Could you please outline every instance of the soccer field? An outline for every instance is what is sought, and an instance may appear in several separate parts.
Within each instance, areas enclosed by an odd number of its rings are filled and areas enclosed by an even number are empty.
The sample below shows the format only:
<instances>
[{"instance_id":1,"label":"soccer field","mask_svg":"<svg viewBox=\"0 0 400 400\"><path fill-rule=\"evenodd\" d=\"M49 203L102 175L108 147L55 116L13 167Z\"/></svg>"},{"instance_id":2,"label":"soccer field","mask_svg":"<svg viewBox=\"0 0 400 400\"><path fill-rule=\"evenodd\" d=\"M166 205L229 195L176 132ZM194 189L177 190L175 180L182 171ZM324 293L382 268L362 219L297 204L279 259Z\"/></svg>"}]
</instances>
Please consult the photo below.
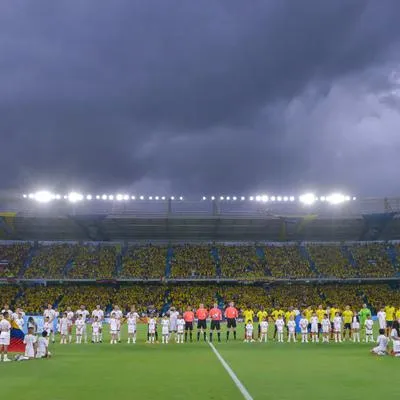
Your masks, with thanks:
<instances>
[{"instance_id":1,"label":"soccer field","mask_svg":"<svg viewBox=\"0 0 400 400\"><path fill-rule=\"evenodd\" d=\"M54 355L53 359L6 363L0 363L0 384L2 397L17 400L21 399L40 400L44 399L61 400L136 398L145 399L163 398L168 399L243 399L244 397L207 342L179 344L172 342L168 345L145 343L145 328L142 324L138 333L138 343L134 345L123 343L111 346L106 340L103 344L61 345L52 345L50 349ZM239 340L229 342L215 343L215 347L253 399L355 399L400 396L399 374L400 360L392 357L373 357L369 353L372 344L334 343L327 344L275 343L245 343Z\"/></svg>"}]
</instances>

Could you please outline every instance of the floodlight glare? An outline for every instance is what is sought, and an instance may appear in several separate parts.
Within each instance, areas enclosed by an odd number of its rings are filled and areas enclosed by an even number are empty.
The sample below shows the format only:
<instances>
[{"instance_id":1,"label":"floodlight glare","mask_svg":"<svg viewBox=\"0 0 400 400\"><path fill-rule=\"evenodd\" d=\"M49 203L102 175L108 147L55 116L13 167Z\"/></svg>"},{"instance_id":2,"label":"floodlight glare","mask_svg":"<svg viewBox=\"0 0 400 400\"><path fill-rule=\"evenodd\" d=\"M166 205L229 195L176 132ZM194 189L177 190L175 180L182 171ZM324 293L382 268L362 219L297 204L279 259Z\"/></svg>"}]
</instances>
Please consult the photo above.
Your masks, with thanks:
<instances>
[{"instance_id":1,"label":"floodlight glare","mask_svg":"<svg viewBox=\"0 0 400 400\"><path fill-rule=\"evenodd\" d=\"M220 200L223 201L224 199L223 195L222 197L221 195Z\"/></svg>"},{"instance_id":2,"label":"floodlight glare","mask_svg":"<svg viewBox=\"0 0 400 400\"><path fill-rule=\"evenodd\" d=\"M294 196L290 196L289 199L291 202L295 201L295 197Z\"/></svg>"},{"instance_id":3,"label":"floodlight glare","mask_svg":"<svg viewBox=\"0 0 400 400\"><path fill-rule=\"evenodd\" d=\"M320 199L323 203L324 202L326 201L326 197L325 196L321 196Z\"/></svg>"},{"instance_id":4,"label":"floodlight glare","mask_svg":"<svg viewBox=\"0 0 400 400\"><path fill-rule=\"evenodd\" d=\"M55 199L60 200L61 199L61 195L60 194L56 194L55 197Z\"/></svg>"},{"instance_id":5,"label":"floodlight glare","mask_svg":"<svg viewBox=\"0 0 400 400\"><path fill-rule=\"evenodd\" d=\"M123 197L123 198L125 201L129 200L129 195L126 195L126 193Z\"/></svg>"},{"instance_id":6,"label":"floodlight glare","mask_svg":"<svg viewBox=\"0 0 400 400\"><path fill-rule=\"evenodd\" d=\"M306 205L312 205L316 200L315 195L311 193L306 193L308 194L301 195L299 198L300 202L301 202Z\"/></svg>"},{"instance_id":7,"label":"floodlight glare","mask_svg":"<svg viewBox=\"0 0 400 400\"><path fill-rule=\"evenodd\" d=\"M114 200L114 195L109 195L108 198L110 200Z\"/></svg>"},{"instance_id":8,"label":"floodlight glare","mask_svg":"<svg viewBox=\"0 0 400 400\"><path fill-rule=\"evenodd\" d=\"M230 196L227 196L226 199L227 200L229 201L230 200Z\"/></svg>"},{"instance_id":9,"label":"floodlight glare","mask_svg":"<svg viewBox=\"0 0 400 400\"><path fill-rule=\"evenodd\" d=\"M72 192L68 194L68 200L73 203L83 200L83 195L79 193L73 192Z\"/></svg>"},{"instance_id":10,"label":"floodlight glare","mask_svg":"<svg viewBox=\"0 0 400 400\"><path fill-rule=\"evenodd\" d=\"M354 201L358 199L355 197L352 198L353 202Z\"/></svg>"},{"instance_id":11,"label":"floodlight glare","mask_svg":"<svg viewBox=\"0 0 400 400\"><path fill-rule=\"evenodd\" d=\"M136 199L135 196L131 196L131 199L134 200Z\"/></svg>"},{"instance_id":12,"label":"floodlight glare","mask_svg":"<svg viewBox=\"0 0 400 400\"><path fill-rule=\"evenodd\" d=\"M290 199L286 196L284 196L283 199L284 202L286 202Z\"/></svg>"},{"instance_id":13,"label":"floodlight glare","mask_svg":"<svg viewBox=\"0 0 400 400\"><path fill-rule=\"evenodd\" d=\"M256 196L256 200L257 202L261 201L261 196Z\"/></svg>"},{"instance_id":14,"label":"floodlight glare","mask_svg":"<svg viewBox=\"0 0 400 400\"><path fill-rule=\"evenodd\" d=\"M34 194L30 193L28 196L29 199L34 199L35 195L34 197Z\"/></svg>"},{"instance_id":15,"label":"floodlight glare","mask_svg":"<svg viewBox=\"0 0 400 400\"><path fill-rule=\"evenodd\" d=\"M159 196L157 196L156 195L155 200L159 200Z\"/></svg>"},{"instance_id":16,"label":"floodlight glare","mask_svg":"<svg viewBox=\"0 0 400 400\"><path fill-rule=\"evenodd\" d=\"M345 200L348 201L350 201L351 200L350 196L345 196Z\"/></svg>"},{"instance_id":17,"label":"floodlight glare","mask_svg":"<svg viewBox=\"0 0 400 400\"><path fill-rule=\"evenodd\" d=\"M96 199L99 200L100 199L100 195L96 195Z\"/></svg>"},{"instance_id":18,"label":"floodlight glare","mask_svg":"<svg viewBox=\"0 0 400 400\"><path fill-rule=\"evenodd\" d=\"M54 195L47 191L38 191L40 192L36 192L34 195L35 200L42 203L46 203L52 201L50 200L54 199Z\"/></svg>"},{"instance_id":19,"label":"floodlight glare","mask_svg":"<svg viewBox=\"0 0 400 400\"><path fill-rule=\"evenodd\" d=\"M241 201L244 201L245 199L245 197L243 196L241 196Z\"/></svg>"},{"instance_id":20,"label":"floodlight glare","mask_svg":"<svg viewBox=\"0 0 400 400\"><path fill-rule=\"evenodd\" d=\"M116 199L118 201L122 201L123 199L123 195L121 194L117 194Z\"/></svg>"},{"instance_id":21,"label":"floodlight glare","mask_svg":"<svg viewBox=\"0 0 400 400\"><path fill-rule=\"evenodd\" d=\"M253 201L254 199L253 195L252 197L251 195L249 198L250 201Z\"/></svg>"},{"instance_id":22,"label":"floodlight glare","mask_svg":"<svg viewBox=\"0 0 400 400\"><path fill-rule=\"evenodd\" d=\"M86 196L87 201L88 200L92 200L92 194L91 196L90 194Z\"/></svg>"},{"instance_id":23,"label":"floodlight glare","mask_svg":"<svg viewBox=\"0 0 400 400\"><path fill-rule=\"evenodd\" d=\"M268 202L269 201L269 197L267 195L263 195L262 197L262 201L264 202Z\"/></svg>"},{"instance_id":24,"label":"floodlight glare","mask_svg":"<svg viewBox=\"0 0 400 400\"><path fill-rule=\"evenodd\" d=\"M329 203L334 205L343 203L345 200L345 196L341 194L337 193L335 193L327 197L327 200Z\"/></svg>"},{"instance_id":25,"label":"floodlight glare","mask_svg":"<svg viewBox=\"0 0 400 400\"><path fill-rule=\"evenodd\" d=\"M64 195L63 198L63 199L67 200L68 199L68 195Z\"/></svg>"},{"instance_id":26,"label":"floodlight glare","mask_svg":"<svg viewBox=\"0 0 400 400\"><path fill-rule=\"evenodd\" d=\"M144 200L144 196L140 196L140 200Z\"/></svg>"},{"instance_id":27,"label":"floodlight glare","mask_svg":"<svg viewBox=\"0 0 400 400\"><path fill-rule=\"evenodd\" d=\"M152 200L154 198L151 196L149 196L149 200Z\"/></svg>"},{"instance_id":28,"label":"floodlight glare","mask_svg":"<svg viewBox=\"0 0 400 400\"><path fill-rule=\"evenodd\" d=\"M175 197L174 196L170 196L172 197L169 199L174 200L175 200Z\"/></svg>"},{"instance_id":29,"label":"floodlight glare","mask_svg":"<svg viewBox=\"0 0 400 400\"><path fill-rule=\"evenodd\" d=\"M102 197L103 200L107 200L107 195L105 194L103 194Z\"/></svg>"},{"instance_id":30,"label":"floodlight glare","mask_svg":"<svg viewBox=\"0 0 400 400\"><path fill-rule=\"evenodd\" d=\"M275 196L271 196L271 200L273 203L276 199L276 197Z\"/></svg>"},{"instance_id":31,"label":"floodlight glare","mask_svg":"<svg viewBox=\"0 0 400 400\"><path fill-rule=\"evenodd\" d=\"M23 198L27 198L27 195L25 194L23 194Z\"/></svg>"},{"instance_id":32,"label":"floodlight glare","mask_svg":"<svg viewBox=\"0 0 400 400\"><path fill-rule=\"evenodd\" d=\"M282 197L280 196L278 196L277 199L278 202L281 202L282 201Z\"/></svg>"},{"instance_id":33,"label":"floodlight glare","mask_svg":"<svg viewBox=\"0 0 400 400\"><path fill-rule=\"evenodd\" d=\"M203 196L202 199L203 201L207 200L206 196Z\"/></svg>"},{"instance_id":34,"label":"floodlight glare","mask_svg":"<svg viewBox=\"0 0 400 400\"><path fill-rule=\"evenodd\" d=\"M215 200L215 196L212 196L211 199L213 202Z\"/></svg>"},{"instance_id":35,"label":"floodlight glare","mask_svg":"<svg viewBox=\"0 0 400 400\"><path fill-rule=\"evenodd\" d=\"M234 200L232 201L234 201L238 200L237 199L236 195L235 197L234 195L232 199Z\"/></svg>"},{"instance_id":36,"label":"floodlight glare","mask_svg":"<svg viewBox=\"0 0 400 400\"><path fill-rule=\"evenodd\" d=\"M164 200L167 198L164 196L162 196L161 199Z\"/></svg>"}]
</instances>

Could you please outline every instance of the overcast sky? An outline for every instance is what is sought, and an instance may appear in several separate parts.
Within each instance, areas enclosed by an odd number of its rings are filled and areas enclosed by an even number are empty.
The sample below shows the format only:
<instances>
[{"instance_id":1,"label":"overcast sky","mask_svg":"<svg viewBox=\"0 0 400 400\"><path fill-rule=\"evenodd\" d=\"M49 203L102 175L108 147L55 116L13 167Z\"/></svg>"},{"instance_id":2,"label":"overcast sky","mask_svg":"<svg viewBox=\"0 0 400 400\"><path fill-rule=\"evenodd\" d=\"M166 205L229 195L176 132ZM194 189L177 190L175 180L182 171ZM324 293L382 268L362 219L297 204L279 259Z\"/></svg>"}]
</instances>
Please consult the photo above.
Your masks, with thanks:
<instances>
[{"instance_id":1,"label":"overcast sky","mask_svg":"<svg viewBox=\"0 0 400 400\"><path fill-rule=\"evenodd\" d=\"M305 190L325 192L339 189L360 196L400 195L400 0L342 1L301 0L239 1L114 0L20 1L0 1L0 189L32 190L42 188L53 190L141 191L151 194L248 194L255 193L296 194Z\"/></svg>"}]
</instances>

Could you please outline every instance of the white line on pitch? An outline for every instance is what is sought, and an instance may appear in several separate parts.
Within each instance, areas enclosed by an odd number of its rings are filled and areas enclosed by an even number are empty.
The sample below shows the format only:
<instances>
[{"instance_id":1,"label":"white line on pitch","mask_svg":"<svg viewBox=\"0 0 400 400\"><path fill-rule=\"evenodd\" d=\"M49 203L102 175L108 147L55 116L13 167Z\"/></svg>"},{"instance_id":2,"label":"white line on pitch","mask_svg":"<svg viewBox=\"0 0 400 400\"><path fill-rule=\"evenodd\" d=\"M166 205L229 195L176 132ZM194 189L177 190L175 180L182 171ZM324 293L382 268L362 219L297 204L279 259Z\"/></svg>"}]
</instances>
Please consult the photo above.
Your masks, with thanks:
<instances>
[{"instance_id":1,"label":"white line on pitch","mask_svg":"<svg viewBox=\"0 0 400 400\"><path fill-rule=\"evenodd\" d=\"M245 399L248 400L253 400L252 396L249 393L245 387L240 381L236 375L227 363L222 357L215 347L211 342L208 342L213 351L221 363L232 379L237 387L240 391Z\"/></svg>"}]
</instances>

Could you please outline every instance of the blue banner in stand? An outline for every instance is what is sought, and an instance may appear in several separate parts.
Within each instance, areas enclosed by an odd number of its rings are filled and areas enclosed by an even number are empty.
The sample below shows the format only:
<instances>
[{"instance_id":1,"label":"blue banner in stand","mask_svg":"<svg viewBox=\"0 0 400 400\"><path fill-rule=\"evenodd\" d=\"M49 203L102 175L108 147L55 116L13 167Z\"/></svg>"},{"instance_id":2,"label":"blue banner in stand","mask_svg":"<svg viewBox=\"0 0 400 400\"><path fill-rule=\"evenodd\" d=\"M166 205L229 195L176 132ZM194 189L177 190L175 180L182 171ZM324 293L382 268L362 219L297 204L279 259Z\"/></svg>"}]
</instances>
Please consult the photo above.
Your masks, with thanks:
<instances>
[{"instance_id":1,"label":"blue banner in stand","mask_svg":"<svg viewBox=\"0 0 400 400\"><path fill-rule=\"evenodd\" d=\"M37 327L37 333L39 333L39 334L43 332L44 321L44 317L42 316L26 315L24 318L24 331L25 335L27 332L27 327L29 318L33 318L34 321ZM53 323L53 331L55 332L57 331L57 327L58 319L55 319Z\"/></svg>"}]
</instances>

